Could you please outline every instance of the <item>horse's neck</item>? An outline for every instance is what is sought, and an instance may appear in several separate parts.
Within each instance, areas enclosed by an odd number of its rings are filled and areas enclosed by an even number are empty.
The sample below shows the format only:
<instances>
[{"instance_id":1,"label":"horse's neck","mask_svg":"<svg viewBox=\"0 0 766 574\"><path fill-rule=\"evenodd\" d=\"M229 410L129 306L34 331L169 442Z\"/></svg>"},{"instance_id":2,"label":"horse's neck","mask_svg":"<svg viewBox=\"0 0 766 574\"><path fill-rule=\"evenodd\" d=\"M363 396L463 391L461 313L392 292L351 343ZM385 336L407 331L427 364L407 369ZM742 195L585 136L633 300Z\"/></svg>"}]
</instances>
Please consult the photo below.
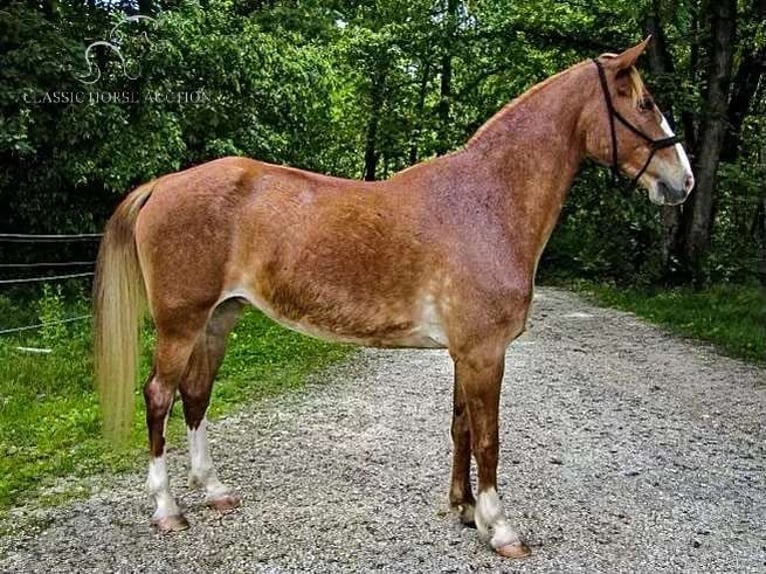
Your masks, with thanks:
<instances>
[{"instance_id":1,"label":"horse's neck","mask_svg":"<svg viewBox=\"0 0 766 574\"><path fill-rule=\"evenodd\" d=\"M509 230L515 235L514 239L530 243L530 251L537 260L554 226L567 193L585 155L585 138L580 129L580 119L586 95L581 92L583 67L577 66L558 75L531 90L507 106L486 123L469 142L466 151L473 154L488 166L487 177L490 181L480 183L499 195L492 203L507 211L502 217L509 223Z\"/></svg>"}]
</instances>

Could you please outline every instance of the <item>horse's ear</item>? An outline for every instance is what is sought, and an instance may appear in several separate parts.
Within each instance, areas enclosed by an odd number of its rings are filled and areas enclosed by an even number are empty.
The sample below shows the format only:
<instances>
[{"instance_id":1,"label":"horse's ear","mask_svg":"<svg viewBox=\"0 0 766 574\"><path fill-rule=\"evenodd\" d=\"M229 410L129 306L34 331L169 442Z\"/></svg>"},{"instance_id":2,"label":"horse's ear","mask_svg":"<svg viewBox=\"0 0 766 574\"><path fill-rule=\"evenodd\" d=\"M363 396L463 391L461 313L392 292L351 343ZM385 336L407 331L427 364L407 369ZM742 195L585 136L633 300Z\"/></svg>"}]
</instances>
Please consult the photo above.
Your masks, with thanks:
<instances>
[{"instance_id":1,"label":"horse's ear","mask_svg":"<svg viewBox=\"0 0 766 574\"><path fill-rule=\"evenodd\" d=\"M641 42L609 60L608 65L615 70L619 72L620 71L626 70L635 65L635 63L647 47L652 37L650 34Z\"/></svg>"}]
</instances>

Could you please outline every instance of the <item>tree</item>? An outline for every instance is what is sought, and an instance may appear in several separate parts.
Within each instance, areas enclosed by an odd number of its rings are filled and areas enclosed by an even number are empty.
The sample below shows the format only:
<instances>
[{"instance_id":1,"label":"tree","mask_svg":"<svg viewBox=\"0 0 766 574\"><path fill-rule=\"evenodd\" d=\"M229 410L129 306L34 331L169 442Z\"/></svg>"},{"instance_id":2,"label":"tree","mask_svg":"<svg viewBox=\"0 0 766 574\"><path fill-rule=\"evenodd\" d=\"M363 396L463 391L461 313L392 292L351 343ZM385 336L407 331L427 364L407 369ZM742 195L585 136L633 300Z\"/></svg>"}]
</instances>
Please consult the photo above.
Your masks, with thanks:
<instances>
[{"instance_id":1,"label":"tree","mask_svg":"<svg viewBox=\"0 0 766 574\"><path fill-rule=\"evenodd\" d=\"M709 242L713 219L717 172L725 139L728 132L728 112L735 46L737 13L737 0L708 0L708 7L710 24L709 57L704 103L705 108L695 152L694 172L696 179L696 188L687 202L681 222L681 237L677 247L683 270L698 284L702 281L702 259Z\"/></svg>"},{"instance_id":2,"label":"tree","mask_svg":"<svg viewBox=\"0 0 766 574\"><path fill-rule=\"evenodd\" d=\"M668 88L665 93L671 103L677 99L680 105L687 146L695 154L694 169L697 180L696 189L683 208L665 208L663 213L664 233L664 266L666 279L673 282L692 282L699 286L710 274L710 266L705 264L711 240L715 233L718 209L731 212L733 202L747 203L752 200L755 208L755 196L746 194L747 182L740 181L722 182L722 168L742 162L745 168L750 160L743 156L745 152L758 162L751 152L747 152L743 134L748 118L752 118L758 90L764 71L765 43L762 39L766 20L766 2L759 0L744 4L739 10L737 1L669 3L653 0L645 15L644 28L657 36L649 52L650 69L659 78L677 79L687 76L691 86L703 85L699 97L681 99L677 89ZM682 70L675 70L666 39L666 29L677 26L677 35L690 37L688 63L682 59ZM732 217L729 212L719 225L730 225ZM722 202L721 184L726 197Z\"/></svg>"}]
</instances>

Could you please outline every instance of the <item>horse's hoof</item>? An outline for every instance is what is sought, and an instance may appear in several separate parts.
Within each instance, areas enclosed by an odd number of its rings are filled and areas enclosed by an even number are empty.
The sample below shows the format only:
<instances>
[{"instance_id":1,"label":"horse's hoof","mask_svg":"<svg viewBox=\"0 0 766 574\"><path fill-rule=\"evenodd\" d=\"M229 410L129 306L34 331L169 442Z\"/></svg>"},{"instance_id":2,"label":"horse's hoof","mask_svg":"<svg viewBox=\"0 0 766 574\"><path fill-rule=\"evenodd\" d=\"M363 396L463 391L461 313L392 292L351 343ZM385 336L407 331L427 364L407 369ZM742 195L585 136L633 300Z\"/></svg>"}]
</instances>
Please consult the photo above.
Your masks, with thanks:
<instances>
[{"instance_id":1,"label":"horse's hoof","mask_svg":"<svg viewBox=\"0 0 766 574\"><path fill-rule=\"evenodd\" d=\"M475 505L470 503L463 503L453 507L455 511L458 515L460 521L464 526L474 528L476 527L475 518Z\"/></svg>"},{"instance_id":2,"label":"horse's hoof","mask_svg":"<svg viewBox=\"0 0 766 574\"><path fill-rule=\"evenodd\" d=\"M498 554L504 557L513 559L524 558L531 555L531 550L524 542L516 542L518 543L508 544L495 549Z\"/></svg>"},{"instance_id":3,"label":"horse's hoof","mask_svg":"<svg viewBox=\"0 0 766 574\"><path fill-rule=\"evenodd\" d=\"M172 515L163 517L157 519L153 519L153 523L159 532L164 534L174 532L184 531L190 527L189 523L183 515Z\"/></svg>"},{"instance_id":4,"label":"horse's hoof","mask_svg":"<svg viewBox=\"0 0 766 574\"><path fill-rule=\"evenodd\" d=\"M232 512L240 506L241 502L240 498L233 494L225 494L216 498L207 500L207 506L221 514L227 514Z\"/></svg>"}]
</instances>

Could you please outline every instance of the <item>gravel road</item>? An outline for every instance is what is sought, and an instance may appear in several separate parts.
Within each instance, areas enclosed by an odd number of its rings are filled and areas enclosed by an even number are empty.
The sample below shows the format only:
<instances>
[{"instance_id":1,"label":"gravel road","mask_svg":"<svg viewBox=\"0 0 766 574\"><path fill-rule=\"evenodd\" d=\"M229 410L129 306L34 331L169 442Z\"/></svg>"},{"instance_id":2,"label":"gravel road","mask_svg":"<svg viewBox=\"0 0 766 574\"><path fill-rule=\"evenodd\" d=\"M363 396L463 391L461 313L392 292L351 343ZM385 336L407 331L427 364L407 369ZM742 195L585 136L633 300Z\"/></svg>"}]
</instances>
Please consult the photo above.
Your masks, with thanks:
<instances>
[{"instance_id":1,"label":"gravel road","mask_svg":"<svg viewBox=\"0 0 766 574\"><path fill-rule=\"evenodd\" d=\"M534 550L526 561L504 561L479 542L476 530L461 527L448 511L447 490L451 459L450 425L453 370L446 352L361 350L350 363L321 374L303 391L265 400L241 413L209 425L220 475L243 494L243 508L221 519L201 505L200 495L187 490L185 445L171 445L171 480L193 526L189 531L169 536L156 535L148 523L152 508L143 490L144 474L113 477L92 498L36 513L47 526L5 537L0 543L0 571L249 572L317 571L464 572L483 570L518 572L766 572L766 371L720 356L707 347L670 336L629 314L594 307L575 295L560 290L539 289L529 331L509 350L502 401L499 489L510 515ZM25 508L16 519L22 525L31 510Z\"/></svg>"}]
</instances>

